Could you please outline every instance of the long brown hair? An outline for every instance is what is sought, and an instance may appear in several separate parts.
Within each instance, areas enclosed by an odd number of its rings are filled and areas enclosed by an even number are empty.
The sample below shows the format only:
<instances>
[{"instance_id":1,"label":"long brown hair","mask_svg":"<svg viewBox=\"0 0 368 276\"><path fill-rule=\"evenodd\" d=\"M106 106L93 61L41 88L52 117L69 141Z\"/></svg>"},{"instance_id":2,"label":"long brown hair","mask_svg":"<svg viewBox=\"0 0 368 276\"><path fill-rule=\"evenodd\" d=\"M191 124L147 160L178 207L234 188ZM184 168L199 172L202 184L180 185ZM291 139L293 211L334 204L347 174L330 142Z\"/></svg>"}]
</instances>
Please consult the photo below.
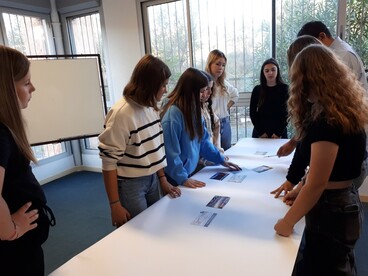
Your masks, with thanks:
<instances>
[{"instance_id":1,"label":"long brown hair","mask_svg":"<svg viewBox=\"0 0 368 276\"><path fill-rule=\"evenodd\" d=\"M273 58L268 58L270 59L265 60L262 65L261 67L260 76L260 95L259 100L257 106L257 108L260 108L263 104L265 100L266 96L267 85L267 81L266 77L264 73L264 69L266 65L271 64L275 65L277 69L276 84L276 85L285 84L282 78L279 65L277 61Z\"/></svg>"},{"instance_id":2,"label":"long brown hair","mask_svg":"<svg viewBox=\"0 0 368 276\"><path fill-rule=\"evenodd\" d=\"M166 80L171 76L171 72L168 66L162 61L158 58L152 55L148 54L143 56L137 64L134 69L129 82L125 87L123 93L124 96L131 99L137 103L144 106L149 107L153 107L158 110L156 97L159 90L163 85Z\"/></svg>"},{"instance_id":3,"label":"long brown hair","mask_svg":"<svg viewBox=\"0 0 368 276\"><path fill-rule=\"evenodd\" d=\"M306 133L306 129L310 122L322 117L331 125L340 127L344 133L356 133L363 130L368 121L368 104L365 95L365 90L350 69L335 56L332 51L323 45L313 44L303 49L296 57L293 62L290 71L290 84L289 88L290 94L288 104L291 121L295 126L299 139L304 137ZM307 103L309 99L314 103Z\"/></svg>"},{"instance_id":4,"label":"long brown hair","mask_svg":"<svg viewBox=\"0 0 368 276\"><path fill-rule=\"evenodd\" d=\"M194 68L187 68L184 72L180 77L174 89L168 97L168 103L165 105L161 114L162 118L171 105L176 105L180 109L183 114L185 127L188 133L191 140L197 137L200 141L204 135L204 131L202 123L201 107L200 96L200 90L208 85L208 80L206 76L199 70Z\"/></svg>"},{"instance_id":5,"label":"long brown hair","mask_svg":"<svg viewBox=\"0 0 368 276\"><path fill-rule=\"evenodd\" d=\"M27 159L36 163L37 161L30 146L26 135L25 126L21 111L15 86L15 82L21 80L28 72L30 67L30 63L26 56L14 49L1 45L0 46L0 122L4 124L9 129L20 151Z\"/></svg>"}]
</instances>

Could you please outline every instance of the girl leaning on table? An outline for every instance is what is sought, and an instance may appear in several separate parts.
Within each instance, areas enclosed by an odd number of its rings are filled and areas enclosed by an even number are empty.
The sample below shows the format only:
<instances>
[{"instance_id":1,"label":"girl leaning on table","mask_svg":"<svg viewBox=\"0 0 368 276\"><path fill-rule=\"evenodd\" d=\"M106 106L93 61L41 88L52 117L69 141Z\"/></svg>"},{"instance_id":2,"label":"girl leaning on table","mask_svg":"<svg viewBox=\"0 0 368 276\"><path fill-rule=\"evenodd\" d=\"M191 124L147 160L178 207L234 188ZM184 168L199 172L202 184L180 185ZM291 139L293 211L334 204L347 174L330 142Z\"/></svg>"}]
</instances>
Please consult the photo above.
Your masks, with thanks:
<instances>
[{"instance_id":1,"label":"girl leaning on table","mask_svg":"<svg viewBox=\"0 0 368 276\"><path fill-rule=\"evenodd\" d=\"M201 71L194 68L188 68L180 77L173 91L168 97L168 103L165 105L161 114L167 161L167 165L165 172L170 182L176 185L181 185L192 188L202 187L206 184L203 182L190 178L193 174L198 163L200 156L216 164L220 164L234 170L241 170L238 166L230 162L225 161L225 157L221 153L211 142L201 114L201 94L208 90L209 82L207 78Z\"/></svg>"},{"instance_id":2,"label":"girl leaning on table","mask_svg":"<svg viewBox=\"0 0 368 276\"><path fill-rule=\"evenodd\" d=\"M306 225L304 232L305 242L303 257L296 269L296 275L356 275L356 270L354 258L354 247L361 234L362 213L361 206L358 194L352 185L352 180L358 176L364 156L366 138L364 127L368 122L368 103L364 96L365 91L356 78L344 64L326 47L322 45L310 45L303 49L296 57L292 64L290 71L290 96L288 103L290 118L296 130L296 138L299 142L299 153L303 159L309 160L309 171L304 184L300 183L296 188L284 196L284 201L292 206L283 218L276 223L275 230L279 235L288 236L292 233L294 225L305 215Z\"/></svg>"},{"instance_id":3,"label":"girl leaning on table","mask_svg":"<svg viewBox=\"0 0 368 276\"><path fill-rule=\"evenodd\" d=\"M48 239L49 226L56 224L52 212L46 205L46 197L40 185L32 172L30 161L37 162L26 137L25 124L22 117L21 109L26 109L35 89L31 81L30 69L30 62L23 54L16 50L5 46L0 46L0 240L0 275L44 275L44 260L43 251L41 245ZM47 218L49 213L52 219Z\"/></svg>"},{"instance_id":4,"label":"girl leaning on table","mask_svg":"<svg viewBox=\"0 0 368 276\"><path fill-rule=\"evenodd\" d=\"M166 165L165 151L161 124L157 104L161 99L166 89L171 72L167 65L159 59L151 55L146 55L136 64L129 83L124 87L123 96L111 109L107 115L105 125L105 129L99 136L99 148L102 161L103 175L105 186L110 205L113 225L119 227L160 199L159 183L164 194L169 194L173 197L180 196L181 192L179 188L172 186L167 180L163 169Z\"/></svg>"}]
</instances>

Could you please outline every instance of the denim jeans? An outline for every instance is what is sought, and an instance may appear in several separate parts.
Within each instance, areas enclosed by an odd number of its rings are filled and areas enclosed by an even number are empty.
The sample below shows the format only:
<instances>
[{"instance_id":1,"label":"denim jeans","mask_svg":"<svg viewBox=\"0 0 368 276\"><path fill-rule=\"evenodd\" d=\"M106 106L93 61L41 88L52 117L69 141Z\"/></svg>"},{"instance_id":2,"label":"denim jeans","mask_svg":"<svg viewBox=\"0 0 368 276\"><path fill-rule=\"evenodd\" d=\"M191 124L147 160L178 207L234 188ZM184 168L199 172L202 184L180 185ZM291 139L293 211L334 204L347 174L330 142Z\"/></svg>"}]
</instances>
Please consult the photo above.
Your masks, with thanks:
<instances>
[{"instance_id":1,"label":"denim jeans","mask_svg":"<svg viewBox=\"0 0 368 276\"><path fill-rule=\"evenodd\" d=\"M357 191L363 183L367 175L368 169L367 157L364 161L363 159L361 170L361 174L358 177L353 180L353 184Z\"/></svg>"},{"instance_id":2,"label":"denim jeans","mask_svg":"<svg viewBox=\"0 0 368 276\"><path fill-rule=\"evenodd\" d=\"M221 142L221 146L225 151L231 147L231 141L232 137L231 133L230 116L226 116L228 117L221 118L220 121L220 130Z\"/></svg>"},{"instance_id":3,"label":"denim jeans","mask_svg":"<svg viewBox=\"0 0 368 276\"><path fill-rule=\"evenodd\" d=\"M362 212L361 205L358 194L353 186L352 188L337 190L325 190L317 203L306 216L306 226L304 232L305 243L302 252L302 258L296 266L293 275L310 275L317 276L321 275L348 276L356 276L356 268L354 250L355 245L361 234L362 220Z\"/></svg>"},{"instance_id":4,"label":"denim jeans","mask_svg":"<svg viewBox=\"0 0 368 276\"><path fill-rule=\"evenodd\" d=\"M120 201L123 207L127 209L130 214L132 218L137 215L160 199L159 186L159 181L155 172L154 174L147 176L140 177L128 179L119 179L118 186Z\"/></svg>"}]
</instances>

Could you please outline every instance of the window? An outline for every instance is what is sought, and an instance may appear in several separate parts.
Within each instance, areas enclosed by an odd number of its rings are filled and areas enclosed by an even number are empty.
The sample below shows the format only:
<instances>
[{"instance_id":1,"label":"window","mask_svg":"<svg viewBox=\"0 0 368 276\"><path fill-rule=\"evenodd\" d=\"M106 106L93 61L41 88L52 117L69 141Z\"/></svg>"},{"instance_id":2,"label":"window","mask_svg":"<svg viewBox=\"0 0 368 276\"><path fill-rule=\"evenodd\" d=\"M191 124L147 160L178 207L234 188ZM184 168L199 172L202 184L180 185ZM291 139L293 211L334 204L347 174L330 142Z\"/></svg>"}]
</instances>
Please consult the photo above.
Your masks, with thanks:
<instances>
[{"instance_id":1,"label":"window","mask_svg":"<svg viewBox=\"0 0 368 276\"><path fill-rule=\"evenodd\" d=\"M204 70L208 53L215 48L224 52L228 59L226 72L228 81L240 90L241 98L237 107L231 109L231 121L233 133L233 142L236 142L239 138L248 136L251 131L252 127L248 114L248 109L250 93L258 80L259 69L264 60L272 56L271 38L272 0L253 1L233 0L191 0L189 1L149 1L142 4L143 18L145 30L149 30L145 34L147 51L163 59L172 71L173 75L170 79L169 90L172 89L182 72L190 66Z\"/></svg>"},{"instance_id":2,"label":"window","mask_svg":"<svg viewBox=\"0 0 368 276\"><path fill-rule=\"evenodd\" d=\"M2 13L2 17L4 24L6 35L7 41L7 45L16 49L28 55L36 55L53 54L54 52L52 42L48 38L51 31L47 26L46 19L38 17L7 13Z\"/></svg>"},{"instance_id":3,"label":"window","mask_svg":"<svg viewBox=\"0 0 368 276\"><path fill-rule=\"evenodd\" d=\"M98 12L94 12L86 15L81 15L70 17L67 20L68 29L71 46L72 54L100 54L101 60L102 73L104 81L104 88L106 96L107 102L111 104L111 99L108 90L106 72L106 63L104 58L104 54L102 44L102 40L100 20L100 16ZM85 139L84 143L85 149L92 150L97 150L98 142L97 136L92 138Z\"/></svg>"},{"instance_id":4,"label":"window","mask_svg":"<svg viewBox=\"0 0 368 276\"><path fill-rule=\"evenodd\" d=\"M347 3L346 22L346 26L345 39L357 52L360 56L367 69L368 62L368 15L368 2L366 1L348 0Z\"/></svg>"},{"instance_id":5,"label":"window","mask_svg":"<svg viewBox=\"0 0 368 276\"><path fill-rule=\"evenodd\" d=\"M276 57L279 63L284 80L288 80L287 50L292 41L296 38L298 32L305 23L312 20L321 20L330 29L332 36L336 35L338 0L320 0L316 1L300 0L276 0Z\"/></svg>"},{"instance_id":6,"label":"window","mask_svg":"<svg viewBox=\"0 0 368 276\"><path fill-rule=\"evenodd\" d=\"M5 34L4 40L6 45L17 49L26 55L40 55L55 54L52 38L52 32L49 26L47 17L32 15L27 15L9 12L1 12L1 18L4 25L3 31ZM65 143L58 143L54 144L51 144L31 147L37 160L42 160L65 153L66 149Z\"/></svg>"},{"instance_id":7,"label":"window","mask_svg":"<svg viewBox=\"0 0 368 276\"><path fill-rule=\"evenodd\" d=\"M170 88L174 86L181 73L189 66L204 69L208 53L216 47L226 54L228 60L227 67L227 79L240 91L240 99L236 106L231 109L231 121L233 133L232 142L236 142L239 138L250 136L253 127L249 118L248 110L250 93L255 85L259 83L260 68L264 60L273 56L278 60L283 77L287 81L287 75L288 69L286 55L287 48L295 38L301 26L306 22L312 20L322 20L334 34L337 24L338 0L264 0L254 1L232 0L195 0L181 1L158 0L154 1L142 1L143 22L145 33L146 51L162 58L173 71ZM365 10L368 6L360 1L350 0L351 9L357 11L359 6L360 16L358 21L360 25L355 27L355 31L367 29L363 36L360 32L356 37L367 37L368 29L365 24L367 16ZM362 45L362 51L368 52L368 38L364 45L360 40L355 43ZM350 19L355 13L350 13Z\"/></svg>"}]
</instances>

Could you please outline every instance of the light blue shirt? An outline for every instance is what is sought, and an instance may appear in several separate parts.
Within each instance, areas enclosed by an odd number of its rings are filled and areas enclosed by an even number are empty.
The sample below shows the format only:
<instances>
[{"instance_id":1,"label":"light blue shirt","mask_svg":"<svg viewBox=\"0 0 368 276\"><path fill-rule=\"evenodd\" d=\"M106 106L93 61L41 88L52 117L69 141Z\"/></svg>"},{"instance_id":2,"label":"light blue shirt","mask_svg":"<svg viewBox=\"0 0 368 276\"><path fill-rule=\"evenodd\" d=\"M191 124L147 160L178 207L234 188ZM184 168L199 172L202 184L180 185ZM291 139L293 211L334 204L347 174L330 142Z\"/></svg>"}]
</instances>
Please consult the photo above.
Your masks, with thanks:
<instances>
[{"instance_id":1,"label":"light blue shirt","mask_svg":"<svg viewBox=\"0 0 368 276\"><path fill-rule=\"evenodd\" d=\"M161 123L163 128L165 149L167 162L167 167L164 169L166 174L179 185L183 185L194 171L198 163L200 157L204 157L205 159L213 162L216 164L221 164L225 161L223 156L214 145L210 142L208 133L205 127L202 118L202 124L204 128L204 135L200 141L196 138L191 140L185 128L183 113L181 111L177 106L173 105L166 111Z\"/></svg>"}]
</instances>

